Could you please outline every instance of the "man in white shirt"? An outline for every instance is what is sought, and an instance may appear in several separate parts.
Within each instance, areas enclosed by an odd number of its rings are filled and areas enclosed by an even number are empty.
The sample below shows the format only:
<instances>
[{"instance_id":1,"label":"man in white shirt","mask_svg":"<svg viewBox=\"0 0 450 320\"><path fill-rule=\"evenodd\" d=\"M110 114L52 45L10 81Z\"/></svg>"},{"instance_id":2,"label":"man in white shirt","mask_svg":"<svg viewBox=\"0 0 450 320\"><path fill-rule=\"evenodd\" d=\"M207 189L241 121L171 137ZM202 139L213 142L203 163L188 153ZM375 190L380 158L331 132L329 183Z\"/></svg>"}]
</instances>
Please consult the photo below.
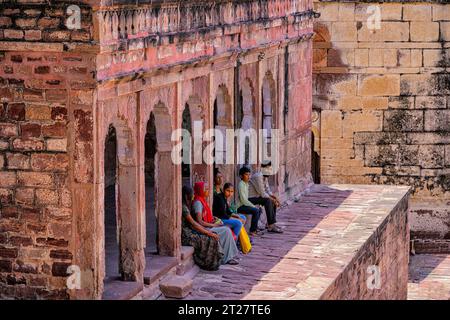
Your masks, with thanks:
<instances>
[{"instance_id":1,"label":"man in white shirt","mask_svg":"<svg viewBox=\"0 0 450 320\"><path fill-rule=\"evenodd\" d=\"M268 178L272 173L271 162L261 164L261 171L256 173L252 174L251 178L249 182L249 190L248 199L251 203L260 205L264 206L267 217L268 231L275 233L283 233L282 229L276 225L276 208L280 206L280 202L278 198L272 192L269 185Z\"/></svg>"}]
</instances>

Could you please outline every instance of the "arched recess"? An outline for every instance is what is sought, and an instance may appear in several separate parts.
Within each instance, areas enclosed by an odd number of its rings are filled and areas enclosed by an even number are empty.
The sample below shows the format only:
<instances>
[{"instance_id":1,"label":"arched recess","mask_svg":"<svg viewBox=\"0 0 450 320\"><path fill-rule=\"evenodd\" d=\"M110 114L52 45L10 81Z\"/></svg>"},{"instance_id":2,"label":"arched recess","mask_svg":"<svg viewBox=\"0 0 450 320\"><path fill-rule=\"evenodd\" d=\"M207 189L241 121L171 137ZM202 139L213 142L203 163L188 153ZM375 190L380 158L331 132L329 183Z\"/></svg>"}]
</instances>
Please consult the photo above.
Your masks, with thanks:
<instances>
[{"instance_id":1,"label":"arched recess","mask_svg":"<svg viewBox=\"0 0 450 320\"><path fill-rule=\"evenodd\" d=\"M199 181L207 181L209 177L208 172L208 167L203 158L204 145L202 143L203 139L202 138L205 130L210 124L204 120L208 118L204 111L204 107L200 98L196 94L189 97L183 112L183 128L188 130L191 136L190 169L190 177L189 182L191 186Z\"/></svg>"},{"instance_id":2,"label":"arched recess","mask_svg":"<svg viewBox=\"0 0 450 320\"><path fill-rule=\"evenodd\" d=\"M173 162L171 157L172 147L171 137L172 129L170 114L166 106L160 102L154 107L147 123L147 130L145 140L145 146L146 200L146 237L147 253L155 253L154 248L159 255L174 256L177 250L177 237L174 237L174 232L177 228L177 213L174 200L175 190L175 186L176 166Z\"/></svg>"},{"instance_id":3,"label":"arched recess","mask_svg":"<svg viewBox=\"0 0 450 320\"><path fill-rule=\"evenodd\" d=\"M182 183L184 187L184 185L191 186L192 184L192 122L190 109L188 104L186 104L183 111L182 116L183 141L182 158L183 156L182 167Z\"/></svg>"},{"instance_id":4,"label":"arched recess","mask_svg":"<svg viewBox=\"0 0 450 320\"><path fill-rule=\"evenodd\" d=\"M144 263L144 254L139 235L139 221L137 205L138 172L136 162L136 150L132 132L123 120L115 120L109 127L105 138L103 160L104 166L103 177L104 201L103 206L104 210L101 219L103 227L103 262L99 269L103 271L102 277L105 283L109 281L117 280L142 282Z\"/></svg>"},{"instance_id":5,"label":"arched recess","mask_svg":"<svg viewBox=\"0 0 450 320\"><path fill-rule=\"evenodd\" d=\"M271 72L267 72L263 80L262 87L262 119L261 128L267 130L267 137L270 144L272 134L272 129L276 128L276 117L277 113L276 102L276 85L273 77ZM262 159L263 161L267 159Z\"/></svg>"},{"instance_id":6,"label":"arched recess","mask_svg":"<svg viewBox=\"0 0 450 320\"><path fill-rule=\"evenodd\" d=\"M272 154L272 130L276 129L277 117L278 112L277 107L276 84L272 74L269 70L263 78L262 87L262 105L261 120L262 136L260 148L260 158L261 162L270 161L274 162L271 156L277 156ZM272 175L269 179L270 186L276 187L277 183L276 184L277 179L276 175Z\"/></svg>"},{"instance_id":7,"label":"arched recess","mask_svg":"<svg viewBox=\"0 0 450 320\"><path fill-rule=\"evenodd\" d=\"M231 98L228 90L225 85L220 85L217 90L216 98L214 102L214 115L213 117L214 129L221 133L220 137L215 136L214 154L215 158L214 167L218 169L223 175L225 181L234 183L234 165L228 162L227 165L227 157L229 157L232 152L233 144L227 145L227 129L233 129L232 109Z\"/></svg>"},{"instance_id":8,"label":"arched recess","mask_svg":"<svg viewBox=\"0 0 450 320\"><path fill-rule=\"evenodd\" d=\"M244 140L236 140L236 156L237 170L244 165L256 167L258 159L258 142L256 130L256 119L254 90L251 82L247 77L241 84L240 99L239 103L236 107L236 118L235 129L242 129L245 133Z\"/></svg>"},{"instance_id":9,"label":"arched recess","mask_svg":"<svg viewBox=\"0 0 450 320\"><path fill-rule=\"evenodd\" d=\"M105 242L104 256L105 272L104 281L112 280L120 277L121 261L120 255L121 253L120 246L121 242L119 230L119 216L117 210L117 197L116 199L117 189L117 136L116 129L111 125L108 130L104 145L104 166L103 170L104 174L104 197L103 201L104 207L104 244Z\"/></svg>"},{"instance_id":10,"label":"arched recess","mask_svg":"<svg viewBox=\"0 0 450 320\"><path fill-rule=\"evenodd\" d=\"M312 125L311 132L311 172L314 184L315 183L320 185L320 132L317 127L313 126Z\"/></svg>"}]
</instances>

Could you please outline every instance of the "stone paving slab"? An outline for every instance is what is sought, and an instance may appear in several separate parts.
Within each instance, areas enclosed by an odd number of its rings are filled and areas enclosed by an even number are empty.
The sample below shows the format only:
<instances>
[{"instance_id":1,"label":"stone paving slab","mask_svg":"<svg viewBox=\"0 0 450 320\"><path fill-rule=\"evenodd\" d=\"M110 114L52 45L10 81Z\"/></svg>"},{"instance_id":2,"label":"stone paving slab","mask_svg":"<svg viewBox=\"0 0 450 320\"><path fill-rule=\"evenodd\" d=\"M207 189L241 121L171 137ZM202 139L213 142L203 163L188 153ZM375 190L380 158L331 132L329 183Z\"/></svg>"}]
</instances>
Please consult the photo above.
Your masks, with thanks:
<instances>
[{"instance_id":1,"label":"stone paving slab","mask_svg":"<svg viewBox=\"0 0 450 320\"><path fill-rule=\"evenodd\" d=\"M278 214L278 224L285 229L283 234L268 234L255 238L252 252L247 255L241 255L240 264L235 266L222 266L219 271L213 272L201 271L194 280L194 291L185 299L319 299L324 292L351 262L355 255L400 202L409 192L409 187L346 185L315 185L308 194L304 195L298 201L281 210Z\"/></svg>"},{"instance_id":2,"label":"stone paving slab","mask_svg":"<svg viewBox=\"0 0 450 320\"><path fill-rule=\"evenodd\" d=\"M408 300L450 300L450 255L440 254L418 254L420 255L411 256L410 260L409 271L408 296Z\"/></svg>"}]
</instances>

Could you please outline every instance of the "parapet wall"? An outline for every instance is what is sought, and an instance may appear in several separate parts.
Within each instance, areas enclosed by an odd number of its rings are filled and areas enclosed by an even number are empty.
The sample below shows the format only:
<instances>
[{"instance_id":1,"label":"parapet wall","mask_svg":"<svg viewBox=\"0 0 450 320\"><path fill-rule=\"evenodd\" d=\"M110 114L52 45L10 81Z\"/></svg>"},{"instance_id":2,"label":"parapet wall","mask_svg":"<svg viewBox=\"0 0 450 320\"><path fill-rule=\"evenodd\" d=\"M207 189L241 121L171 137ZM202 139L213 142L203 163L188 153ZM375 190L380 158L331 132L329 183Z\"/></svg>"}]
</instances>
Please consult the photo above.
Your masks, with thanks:
<instances>
[{"instance_id":1,"label":"parapet wall","mask_svg":"<svg viewBox=\"0 0 450 320\"><path fill-rule=\"evenodd\" d=\"M401 1L316 1L314 9L322 14L315 26L316 36L314 44L314 82L313 105L317 121L312 125L321 135L315 139L320 142L321 174L321 183L371 183L409 185L414 186L411 207L411 234L413 239L437 239L435 248L427 241L428 250L448 253L450 246L444 241L450 237L450 76L450 4L446 1L425 1L419 2ZM420 240L415 248L420 251ZM379 12L379 29L376 25Z\"/></svg>"}]
</instances>

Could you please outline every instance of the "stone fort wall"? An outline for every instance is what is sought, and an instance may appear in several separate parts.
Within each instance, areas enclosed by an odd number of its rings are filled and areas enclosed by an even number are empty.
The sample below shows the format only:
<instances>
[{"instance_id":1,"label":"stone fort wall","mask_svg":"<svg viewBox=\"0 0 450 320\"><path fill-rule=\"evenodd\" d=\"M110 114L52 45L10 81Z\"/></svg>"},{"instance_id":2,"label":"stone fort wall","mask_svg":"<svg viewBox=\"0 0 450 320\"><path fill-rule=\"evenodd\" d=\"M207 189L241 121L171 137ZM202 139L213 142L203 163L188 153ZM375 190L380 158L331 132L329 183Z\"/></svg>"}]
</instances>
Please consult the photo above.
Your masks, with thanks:
<instances>
[{"instance_id":1,"label":"stone fort wall","mask_svg":"<svg viewBox=\"0 0 450 320\"><path fill-rule=\"evenodd\" d=\"M315 10L322 14L315 24L313 104L314 112L315 150L320 153L321 183L389 184L410 185L414 187L411 203L411 235L415 242L416 251L439 252L449 252L450 220L450 5L447 1L315 1ZM368 21L379 9L380 15L380 29L371 30L368 25L375 20Z\"/></svg>"}]
</instances>

